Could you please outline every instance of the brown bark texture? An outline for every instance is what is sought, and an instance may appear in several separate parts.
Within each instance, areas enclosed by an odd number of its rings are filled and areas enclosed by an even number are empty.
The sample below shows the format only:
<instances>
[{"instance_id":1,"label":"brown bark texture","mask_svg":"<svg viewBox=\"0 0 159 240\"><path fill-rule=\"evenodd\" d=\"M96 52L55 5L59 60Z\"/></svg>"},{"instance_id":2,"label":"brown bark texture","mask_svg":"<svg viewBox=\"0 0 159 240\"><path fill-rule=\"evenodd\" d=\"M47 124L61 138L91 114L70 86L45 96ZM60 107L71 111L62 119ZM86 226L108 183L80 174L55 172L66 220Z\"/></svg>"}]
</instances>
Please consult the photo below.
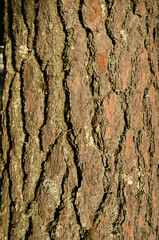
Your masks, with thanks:
<instances>
[{"instance_id":1,"label":"brown bark texture","mask_svg":"<svg viewBox=\"0 0 159 240\"><path fill-rule=\"evenodd\" d=\"M1 117L3 130L2 143L2 156L0 162L0 240L6 240L134 240L157 240L159 236L158 194L159 168L159 31L159 0L153 0L23 0L4 0L5 77L3 89Z\"/></svg>"}]
</instances>

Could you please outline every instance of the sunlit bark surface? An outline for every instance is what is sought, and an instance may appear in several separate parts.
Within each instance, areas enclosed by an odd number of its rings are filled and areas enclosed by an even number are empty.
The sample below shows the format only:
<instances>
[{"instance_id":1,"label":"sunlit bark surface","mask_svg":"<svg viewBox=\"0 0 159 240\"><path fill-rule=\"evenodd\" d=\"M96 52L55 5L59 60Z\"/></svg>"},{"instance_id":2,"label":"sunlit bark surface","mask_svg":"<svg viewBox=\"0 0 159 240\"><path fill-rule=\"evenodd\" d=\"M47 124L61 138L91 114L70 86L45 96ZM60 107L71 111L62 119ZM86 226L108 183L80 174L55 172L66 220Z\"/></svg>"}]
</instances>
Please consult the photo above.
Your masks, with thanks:
<instances>
[{"instance_id":1,"label":"sunlit bark surface","mask_svg":"<svg viewBox=\"0 0 159 240\"><path fill-rule=\"evenodd\" d=\"M3 130L2 147L3 153L0 162L0 240L6 240L110 240L153 240L158 239L158 179L159 135L159 14L159 0L56 0L4 0L5 4L4 16L5 64L5 77L2 101L2 124Z\"/></svg>"}]
</instances>

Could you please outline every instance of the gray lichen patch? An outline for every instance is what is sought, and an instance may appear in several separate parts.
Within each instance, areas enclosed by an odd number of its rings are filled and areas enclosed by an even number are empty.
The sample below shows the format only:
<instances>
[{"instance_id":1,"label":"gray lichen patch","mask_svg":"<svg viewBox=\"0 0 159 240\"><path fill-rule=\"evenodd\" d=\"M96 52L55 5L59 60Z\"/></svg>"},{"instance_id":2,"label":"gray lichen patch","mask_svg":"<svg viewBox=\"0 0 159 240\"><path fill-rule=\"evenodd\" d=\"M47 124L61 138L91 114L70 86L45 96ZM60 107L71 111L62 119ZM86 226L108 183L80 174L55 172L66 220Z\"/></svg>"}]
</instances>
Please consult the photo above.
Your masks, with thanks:
<instances>
[{"instance_id":1,"label":"gray lichen patch","mask_svg":"<svg viewBox=\"0 0 159 240\"><path fill-rule=\"evenodd\" d=\"M59 194L59 189L56 183L57 182L55 182L51 179L45 179L43 182L44 191L45 191L49 194L53 196L53 198L57 199Z\"/></svg>"}]
</instances>

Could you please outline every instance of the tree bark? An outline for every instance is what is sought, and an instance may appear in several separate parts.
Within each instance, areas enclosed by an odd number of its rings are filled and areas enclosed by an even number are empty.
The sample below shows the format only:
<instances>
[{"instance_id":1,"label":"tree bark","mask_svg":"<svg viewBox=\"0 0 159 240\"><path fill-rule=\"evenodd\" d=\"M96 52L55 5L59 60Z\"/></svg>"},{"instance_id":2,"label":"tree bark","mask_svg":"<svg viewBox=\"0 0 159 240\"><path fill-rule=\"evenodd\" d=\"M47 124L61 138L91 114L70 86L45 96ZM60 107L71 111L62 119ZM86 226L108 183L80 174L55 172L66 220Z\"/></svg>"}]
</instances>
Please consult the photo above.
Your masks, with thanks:
<instances>
[{"instance_id":1,"label":"tree bark","mask_svg":"<svg viewBox=\"0 0 159 240\"><path fill-rule=\"evenodd\" d=\"M1 194L0 209L0 239L20 240L24 239L33 240L65 239L69 240L96 239L151 240L158 239L158 196L159 118L159 0L91 0L87 1L81 0L34 0L4 0L5 77L2 100L2 125L3 129L2 146L3 153L0 163L0 190Z\"/></svg>"}]
</instances>

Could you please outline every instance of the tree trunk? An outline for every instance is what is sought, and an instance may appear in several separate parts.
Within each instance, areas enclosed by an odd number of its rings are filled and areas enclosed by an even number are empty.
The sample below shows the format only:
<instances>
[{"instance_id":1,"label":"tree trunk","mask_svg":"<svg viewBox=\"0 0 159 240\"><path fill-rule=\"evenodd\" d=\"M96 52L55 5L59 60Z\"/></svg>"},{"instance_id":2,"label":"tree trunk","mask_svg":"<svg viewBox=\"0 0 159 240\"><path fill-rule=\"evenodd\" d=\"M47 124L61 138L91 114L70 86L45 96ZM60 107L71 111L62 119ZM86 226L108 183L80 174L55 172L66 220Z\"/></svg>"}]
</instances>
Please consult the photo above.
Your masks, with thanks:
<instances>
[{"instance_id":1,"label":"tree trunk","mask_svg":"<svg viewBox=\"0 0 159 240\"><path fill-rule=\"evenodd\" d=\"M25 240L64 240L105 240L109 239L138 240L153 240L158 239L158 191L159 119L159 0L77 0L38 0L4 0L4 32L5 54L5 77L2 100L2 125L3 129L2 146L3 153L0 163L1 194L0 223L0 239Z\"/></svg>"}]
</instances>

